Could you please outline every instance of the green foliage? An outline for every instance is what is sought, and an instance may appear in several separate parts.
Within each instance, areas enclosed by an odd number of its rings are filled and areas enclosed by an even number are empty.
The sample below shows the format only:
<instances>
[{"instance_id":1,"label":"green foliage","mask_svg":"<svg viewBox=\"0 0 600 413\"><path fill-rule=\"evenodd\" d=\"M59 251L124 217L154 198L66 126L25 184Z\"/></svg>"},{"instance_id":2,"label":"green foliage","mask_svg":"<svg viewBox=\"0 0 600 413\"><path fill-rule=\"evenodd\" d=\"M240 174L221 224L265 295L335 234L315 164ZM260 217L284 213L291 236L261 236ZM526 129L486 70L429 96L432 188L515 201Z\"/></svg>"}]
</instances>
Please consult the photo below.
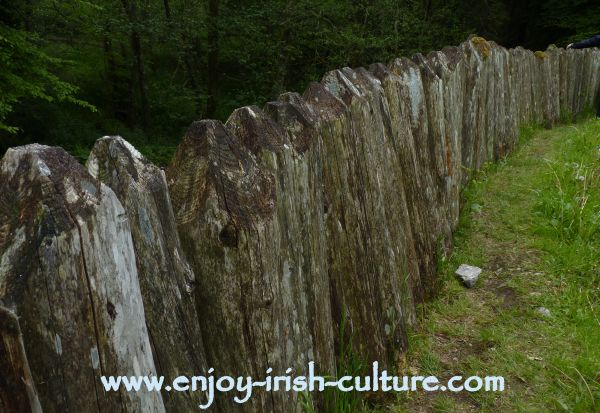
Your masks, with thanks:
<instances>
[{"instance_id":1,"label":"green foliage","mask_svg":"<svg viewBox=\"0 0 600 413\"><path fill-rule=\"evenodd\" d=\"M540 202L536 211L549 219L543 227L542 231L555 234L557 238L566 243L581 242L591 242L597 237L600 227L600 212L594 204L588 202L593 194L598 190L597 183L599 171L597 160L590 160L583 157L576 162L548 162L549 176L553 185L545 188L539 192Z\"/></svg>"},{"instance_id":2,"label":"green foliage","mask_svg":"<svg viewBox=\"0 0 600 413\"><path fill-rule=\"evenodd\" d=\"M37 37L33 34L0 24L0 91L0 129L13 134L18 132L19 127L5 124L6 117L13 111L15 105L25 99L37 99L49 102L69 102L94 111L95 107L75 97L78 88L72 84L61 80L51 71L57 67L66 64L65 60L56 57L52 57L47 54L36 45Z\"/></svg>"},{"instance_id":3,"label":"green foliage","mask_svg":"<svg viewBox=\"0 0 600 413\"><path fill-rule=\"evenodd\" d=\"M600 3L595 0L531 0L526 2L511 2L505 1L505 8L508 12L509 20L504 26L500 37L501 41L508 45L522 45L528 48L545 50L548 45L553 43L564 47L569 43L584 39L600 33L600 23L597 17L600 12Z\"/></svg>"},{"instance_id":4,"label":"green foliage","mask_svg":"<svg viewBox=\"0 0 600 413\"><path fill-rule=\"evenodd\" d=\"M595 14L599 6L590 0L539 0L517 3L507 0L424 0L410 1L388 0L247 0L243 4L230 0L212 0L218 7L218 17L209 16L208 1L164 0L145 1L137 0L15 0L0 5L0 153L11 145L38 142L66 147L81 157L98 137L108 134L119 134L141 146L148 156L164 164L172 147L176 145L185 129L193 121L209 115L225 121L234 108L252 104L262 105L285 91L302 92L311 81L318 81L327 71L345 66L356 67L438 49L461 42L473 33L509 46L521 44L543 50L549 42L563 43L600 31ZM214 108L209 108L209 94L216 96ZM216 50L216 60L209 64L208 56ZM478 44L485 55L487 50L485 41ZM209 47L209 38L217 41Z\"/></svg>"},{"instance_id":5,"label":"green foliage","mask_svg":"<svg viewBox=\"0 0 600 413\"><path fill-rule=\"evenodd\" d=\"M346 329L347 318L345 311L340 324L338 340L339 340L339 349L336 369L338 378L345 376L357 377L364 374L366 365L357 352L353 344L353 335ZM365 413L369 411L360 393L354 391L350 392L342 392L334 388L327 387L323 396L324 411L331 413ZM309 395L306 393L300 397L300 403L305 413L313 413L317 411Z\"/></svg>"},{"instance_id":6,"label":"green foliage","mask_svg":"<svg viewBox=\"0 0 600 413\"><path fill-rule=\"evenodd\" d=\"M559 29L566 34L564 41L568 42L578 41L595 35L600 34L600 23L597 17L600 13L600 5L597 1L591 0L549 0L539 3L543 4L540 15L541 22L546 29Z\"/></svg>"},{"instance_id":7,"label":"green foliage","mask_svg":"<svg viewBox=\"0 0 600 413\"><path fill-rule=\"evenodd\" d=\"M361 360L360 356L354 347L352 334L346 330L347 319L344 311L344 316L340 324L339 338L340 342L339 347L337 370L338 377L349 376L355 377L361 375L365 369L365 363ZM341 392L334 390L329 390L325 395L325 410L332 413L348 413L365 411L361 395L357 392Z\"/></svg>"},{"instance_id":8,"label":"green foliage","mask_svg":"<svg viewBox=\"0 0 600 413\"><path fill-rule=\"evenodd\" d=\"M208 39L210 26L218 31L217 96L215 117L225 121L234 108L251 104L262 104L277 97L283 91L301 91L312 81L318 81L327 70L347 66L360 66L418 52L425 52L461 42L474 29L454 2L431 1L403 2L395 0L360 1L338 0L275 0L239 2L220 0L218 18L209 20L206 1L169 0L144 2L138 0L100 0L93 2L81 0L16 0L11 7L0 6L0 22L4 23L2 38L15 47L2 47L2 63L11 70L3 70L0 114L4 131L10 130L14 136L0 134L0 151L10 145L35 141L64 146L80 155L101 135L118 134L141 143L152 155L175 145L186 127L193 121L206 116L210 76ZM95 113L62 102L98 108Z\"/></svg>"}]
</instances>

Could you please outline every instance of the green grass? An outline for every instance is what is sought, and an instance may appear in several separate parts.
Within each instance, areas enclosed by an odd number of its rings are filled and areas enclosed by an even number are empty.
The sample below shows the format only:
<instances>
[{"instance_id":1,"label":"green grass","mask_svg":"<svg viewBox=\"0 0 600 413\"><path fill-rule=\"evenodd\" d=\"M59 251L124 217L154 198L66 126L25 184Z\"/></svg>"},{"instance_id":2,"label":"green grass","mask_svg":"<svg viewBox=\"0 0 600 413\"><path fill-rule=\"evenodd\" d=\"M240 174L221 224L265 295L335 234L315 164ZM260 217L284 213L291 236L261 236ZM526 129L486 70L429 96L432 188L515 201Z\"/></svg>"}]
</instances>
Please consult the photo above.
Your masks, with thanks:
<instances>
[{"instance_id":1,"label":"green grass","mask_svg":"<svg viewBox=\"0 0 600 413\"><path fill-rule=\"evenodd\" d=\"M473 411L494 412L600 412L600 121L592 119L577 124L544 131L530 128L522 129L520 148L507 159L483 169L464 192L465 203L452 255L439 264L442 288L437 298L424 306L418 329L412 332L407 362L421 373L447 378L457 373L464 375L503 375L508 388L502 393L447 393L402 395L396 404L386 409L391 412L418 411L449 412ZM473 289L467 290L454 278L453 272L461 262L483 267L482 277ZM547 307L552 314L548 318L537 311L539 307Z\"/></svg>"},{"instance_id":2,"label":"green grass","mask_svg":"<svg viewBox=\"0 0 600 413\"><path fill-rule=\"evenodd\" d=\"M336 365L337 374L337 378L345 376L359 376L365 374L366 363L359 356L353 344L353 336L346 328L346 313L344 310L338 334L339 346L339 352ZM331 388L326 388L322 396L323 410L329 413L376 413L368 408L361 394L357 392L341 392ZM300 397L300 405L304 413L315 413L319 410L308 393L303 393Z\"/></svg>"}]
</instances>

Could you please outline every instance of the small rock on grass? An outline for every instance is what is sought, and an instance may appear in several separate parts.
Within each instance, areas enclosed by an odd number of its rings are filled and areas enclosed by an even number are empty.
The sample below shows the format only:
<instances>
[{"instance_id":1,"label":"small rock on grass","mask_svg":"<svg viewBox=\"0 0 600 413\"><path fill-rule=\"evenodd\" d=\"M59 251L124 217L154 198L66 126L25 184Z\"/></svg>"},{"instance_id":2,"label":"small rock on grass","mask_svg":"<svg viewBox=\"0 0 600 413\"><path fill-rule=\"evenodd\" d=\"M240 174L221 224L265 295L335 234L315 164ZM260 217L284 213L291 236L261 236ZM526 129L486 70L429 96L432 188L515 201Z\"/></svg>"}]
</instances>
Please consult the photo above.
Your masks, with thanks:
<instances>
[{"instance_id":1,"label":"small rock on grass","mask_svg":"<svg viewBox=\"0 0 600 413\"><path fill-rule=\"evenodd\" d=\"M482 271L481 268L465 264L461 264L455 273L462 282L468 289L474 286L478 278Z\"/></svg>"},{"instance_id":2,"label":"small rock on grass","mask_svg":"<svg viewBox=\"0 0 600 413\"><path fill-rule=\"evenodd\" d=\"M544 307L539 307L538 309L537 307L537 312L546 317L550 317L551 315L551 314L550 310Z\"/></svg>"}]
</instances>

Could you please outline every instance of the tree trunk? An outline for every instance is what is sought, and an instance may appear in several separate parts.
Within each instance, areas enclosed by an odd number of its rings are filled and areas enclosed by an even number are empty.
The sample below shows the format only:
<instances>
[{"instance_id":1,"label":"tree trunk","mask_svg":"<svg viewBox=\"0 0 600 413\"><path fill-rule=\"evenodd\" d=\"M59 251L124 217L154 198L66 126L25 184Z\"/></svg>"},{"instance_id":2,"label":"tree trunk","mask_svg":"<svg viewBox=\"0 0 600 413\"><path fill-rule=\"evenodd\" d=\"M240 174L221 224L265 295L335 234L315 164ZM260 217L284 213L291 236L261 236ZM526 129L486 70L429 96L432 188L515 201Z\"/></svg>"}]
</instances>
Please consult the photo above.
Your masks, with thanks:
<instances>
[{"instance_id":1,"label":"tree trunk","mask_svg":"<svg viewBox=\"0 0 600 413\"><path fill-rule=\"evenodd\" d=\"M208 0L208 25L208 49L207 82L208 97L206 109L206 118L212 118L215 116L218 104L219 80L219 0Z\"/></svg>"},{"instance_id":2,"label":"tree trunk","mask_svg":"<svg viewBox=\"0 0 600 413\"><path fill-rule=\"evenodd\" d=\"M134 126L135 117L133 112L132 95L132 81L130 75L130 71L122 65L123 56L127 54L122 50L120 54L115 54L112 36L110 27L105 27L105 33L103 39L103 44L106 79L109 84L109 90L112 114L115 118L125 123L130 127Z\"/></svg>"},{"instance_id":3,"label":"tree trunk","mask_svg":"<svg viewBox=\"0 0 600 413\"><path fill-rule=\"evenodd\" d=\"M424 8L424 17L425 21L429 21L431 17L432 9L432 0L424 0L423 4Z\"/></svg>"},{"instance_id":4,"label":"tree trunk","mask_svg":"<svg viewBox=\"0 0 600 413\"><path fill-rule=\"evenodd\" d=\"M132 50L134 57L134 71L138 84L138 88L140 103L140 120L143 128L147 128L149 121L149 108L147 94L147 87L145 77L145 72L140 33L137 27L140 23L138 15L136 0L122 0L123 7L128 17L131 28L130 33L130 38Z\"/></svg>"},{"instance_id":5,"label":"tree trunk","mask_svg":"<svg viewBox=\"0 0 600 413\"><path fill-rule=\"evenodd\" d=\"M171 12L170 7L169 0L163 0L164 11L165 13L165 17L168 22L171 22Z\"/></svg>"}]
</instances>

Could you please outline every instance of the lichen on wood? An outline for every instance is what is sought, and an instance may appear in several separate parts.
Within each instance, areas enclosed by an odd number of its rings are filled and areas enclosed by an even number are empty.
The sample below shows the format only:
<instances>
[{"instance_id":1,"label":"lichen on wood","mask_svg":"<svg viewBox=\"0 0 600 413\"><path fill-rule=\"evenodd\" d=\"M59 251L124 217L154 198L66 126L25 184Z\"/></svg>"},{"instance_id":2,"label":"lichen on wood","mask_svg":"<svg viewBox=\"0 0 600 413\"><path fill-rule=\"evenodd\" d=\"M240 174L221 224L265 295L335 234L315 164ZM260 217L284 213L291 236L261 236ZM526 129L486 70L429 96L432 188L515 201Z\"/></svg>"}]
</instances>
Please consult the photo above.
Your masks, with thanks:
<instances>
[{"instance_id":1,"label":"lichen on wood","mask_svg":"<svg viewBox=\"0 0 600 413\"><path fill-rule=\"evenodd\" d=\"M0 222L3 229L0 241L0 299L3 305L18 316L29 367L43 412L86 411L165 411L161 395L155 392L105 392L99 377L103 375L156 375L156 369L152 358L128 221L123 208L112 190L89 175L84 167L62 149L38 145L28 145L8 150L0 163Z\"/></svg>"},{"instance_id":2,"label":"lichen on wood","mask_svg":"<svg viewBox=\"0 0 600 413\"><path fill-rule=\"evenodd\" d=\"M152 352L158 375L170 380L180 376L204 375L208 370L198 316L194 300L195 276L181 247L164 172L146 159L130 144L119 136L102 138L96 141L87 162L87 167L90 174L112 189L123 205L130 224L146 319L145 320L152 346ZM166 410L181 411L192 411L205 402L204 392L165 392L164 398Z\"/></svg>"}]
</instances>

